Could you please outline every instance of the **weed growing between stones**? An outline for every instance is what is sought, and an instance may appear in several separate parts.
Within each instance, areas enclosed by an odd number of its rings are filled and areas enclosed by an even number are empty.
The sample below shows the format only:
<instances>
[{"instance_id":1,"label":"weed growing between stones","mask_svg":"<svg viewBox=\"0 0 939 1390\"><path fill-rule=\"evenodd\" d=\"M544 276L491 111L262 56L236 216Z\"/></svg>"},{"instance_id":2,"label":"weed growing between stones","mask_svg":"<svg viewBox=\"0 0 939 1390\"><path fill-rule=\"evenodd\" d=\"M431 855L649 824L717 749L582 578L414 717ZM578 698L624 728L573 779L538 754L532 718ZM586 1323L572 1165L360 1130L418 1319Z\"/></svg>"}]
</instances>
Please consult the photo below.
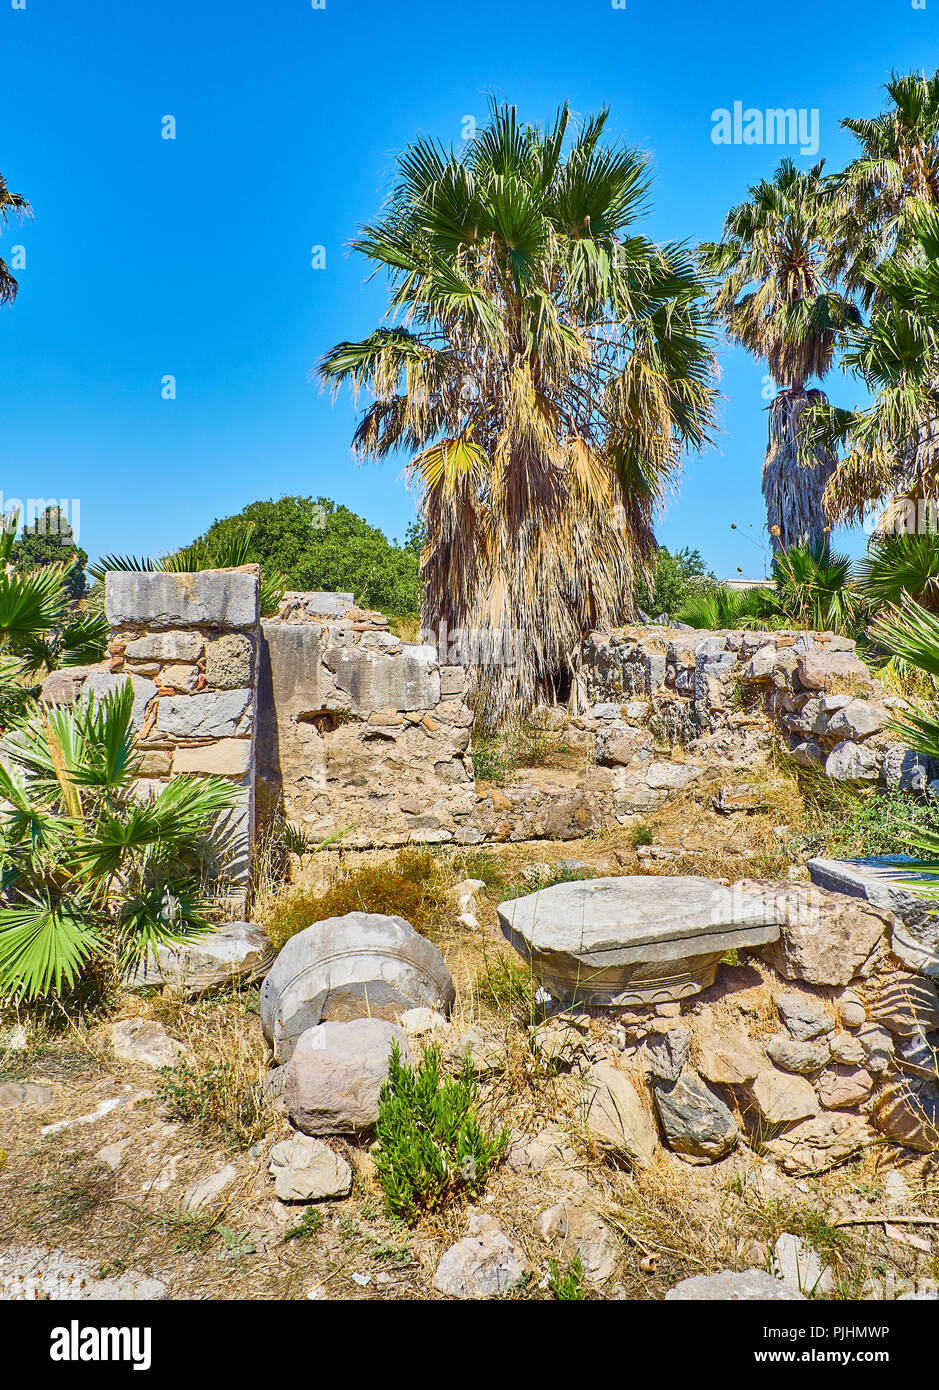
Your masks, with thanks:
<instances>
[{"instance_id":1,"label":"weed growing between stones","mask_svg":"<svg viewBox=\"0 0 939 1390\"><path fill-rule=\"evenodd\" d=\"M381 1089L377 1136L378 1144L373 1156L384 1193L387 1214L413 1223L421 1213L438 1210L464 1194L471 1195L483 1190L488 1173L504 1152L509 1138L507 1129L488 1137L477 1116L477 1087L468 1056L458 1078L443 1076L439 1049L431 1044L416 1069L402 1064L397 1043L393 1047L387 1080Z\"/></svg>"},{"instance_id":2,"label":"weed growing between stones","mask_svg":"<svg viewBox=\"0 0 939 1390\"><path fill-rule=\"evenodd\" d=\"M582 1261L576 1257L564 1269L556 1259L549 1259L549 1269L548 1286L558 1301L583 1301L586 1297Z\"/></svg>"},{"instance_id":3,"label":"weed growing between stones","mask_svg":"<svg viewBox=\"0 0 939 1390\"><path fill-rule=\"evenodd\" d=\"M235 1065L215 1062L200 1070L188 1064L162 1070L156 1092L171 1116L178 1120L197 1124L207 1132L214 1132L239 1147L245 1147L264 1136L269 1126L269 1115L259 1086L246 1084Z\"/></svg>"},{"instance_id":4,"label":"weed growing between stones","mask_svg":"<svg viewBox=\"0 0 939 1390\"><path fill-rule=\"evenodd\" d=\"M563 735L540 727L533 723L523 722L489 735L475 730L473 740L473 765L477 781L499 783L515 772L530 768L560 768L578 766L584 762L583 753L571 748L564 740Z\"/></svg>"}]
</instances>

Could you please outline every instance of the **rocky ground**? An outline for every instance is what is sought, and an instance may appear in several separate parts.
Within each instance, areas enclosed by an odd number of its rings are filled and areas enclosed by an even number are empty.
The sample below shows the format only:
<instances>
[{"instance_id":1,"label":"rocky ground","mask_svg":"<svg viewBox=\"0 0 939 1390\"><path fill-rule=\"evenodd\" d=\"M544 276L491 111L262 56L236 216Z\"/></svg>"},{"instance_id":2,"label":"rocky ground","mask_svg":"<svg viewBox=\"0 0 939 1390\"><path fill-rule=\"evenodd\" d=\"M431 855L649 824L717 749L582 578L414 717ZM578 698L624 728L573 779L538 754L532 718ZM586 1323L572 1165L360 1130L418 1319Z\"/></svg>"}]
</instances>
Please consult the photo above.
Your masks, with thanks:
<instances>
[{"instance_id":1,"label":"rocky ground","mask_svg":"<svg viewBox=\"0 0 939 1390\"><path fill-rule=\"evenodd\" d=\"M410 1226L388 1219L367 1143L336 1136L298 1140L287 1113L257 1083L271 1072L271 1050L262 1035L258 986L244 983L193 999L175 991L122 993L107 1016L55 1020L55 1027L7 1017L0 1032L0 1293L6 1297L60 1296L65 1288L98 1297L420 1299L500 1293L508 1298L700 1296L685 1280L732 1271L762 1270L773 1293L849 1299L891 1297L932 1288L939 1275L939 1168L935 1154L898 1143L874 1120L914 1034L931 1034L939 1020L935 991L893 956L876 914L856 903L844 932L833 934L836 984L813 981L798 944L725 962L711 988L678 1004L532 1020L532 981L497 927L496 904L559 876L694 873L805 884L808 839L799 791L786 773L770 765L761 771L762 794L729 809L721 778L701 778L640 824L565 843L506 844L464 855L439 854L451 898L430 933L452 975L456 996L450 1020L421 1010L403 1019L412 1056L432 1039L452 1061L470 1048L485 1122L509 1129L508 1150L474 1204L457 1203ZM329 879L379 855L317 856L308 874Z\"/></svg>"}]
</instances>

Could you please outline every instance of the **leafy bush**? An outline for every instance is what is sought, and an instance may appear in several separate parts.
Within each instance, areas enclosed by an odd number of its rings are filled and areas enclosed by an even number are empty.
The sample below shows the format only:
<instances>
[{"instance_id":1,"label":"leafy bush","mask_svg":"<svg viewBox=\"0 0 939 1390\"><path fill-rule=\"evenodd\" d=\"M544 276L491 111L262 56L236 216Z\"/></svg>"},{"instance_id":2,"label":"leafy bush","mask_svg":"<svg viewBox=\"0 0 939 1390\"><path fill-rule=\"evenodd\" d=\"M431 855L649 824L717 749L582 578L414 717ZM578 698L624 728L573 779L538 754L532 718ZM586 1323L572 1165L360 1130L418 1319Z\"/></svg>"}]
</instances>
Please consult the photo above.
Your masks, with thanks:
<instances>
[{"instance_id":1,"label":"leafy bush","mask_svg":"<svg viewBox=\"0 0 939 1390\"><path fill-rule=\"evenodd\" d=\"M462 1195L481 1192L488 1174L507 1146L508 1130L487 1137L477 1117L477 1087L468 1057L458 1078L448 1078L442 1073L439 1049L430 1045L416 1069L402 1063L397 1044L393 1044L388 1077L381 1090L374 1161L385 1195L387 1214L413 1224L421 1213L438 1210Z\"/></svg>"},{"instance_id":2,"label":"leafy bush","mask_svg":"<svg viewBox=\"0 0 939 1390\"><path fill-rule=\"evenodd\" d=\"M742 628L759 629L769 626L770 602L769 590L759 588L739 590L718 584L703 588L688 595L675 615L681 621L696 629L711 630Z\"/></svg>"},{"instance_id":3,"label":"leafy bush","mask_svg":"<svg viewBox=\"0 0 939 1390\"><path fill-rule=\"evenodd\" d=\"M350 873L322 891L301 890L274 902L265 916L264 924L276 948L280 949L288 939L314 922L356 911L402 916L419 932L426 934L440 926L449 908L448 877L444 868L431 851L410 848L399 851L391 862L365 866Z\"/></svg>"},{"instance_id":4,"label":"leafy bush","mask_svg":"<svg viewBox=\"0 0 939 1390\"><path fill-rule=\"evenodd\" d=\"M640 583L637 587L637 606L653 618L663 614L674 615L697 588L704 579L714 580L714 575L707 571L700 552L687 547L674 553L663 547L658 547L653 564L651 585Z\"/></svg>"},{"instance_id":5,"label":"leafy bush","mask_svg":"<svg viewBox=\"0 0 939 1390\"><path fill-rule=\"evenodd\" d=\"M422 590L419 568L422 533L416 526L410 527L404 545L400 547L352 511L328 498L285 496L277 500L257 501L245 507L239 515L216 520L199 543L220 545L230 533L250 523L252 529L252 553L262 565L285 576L288 587L298 590L332 590L353 592L357 603L390 615L414 614L421 609Z\"/></svg>"},{"instance_id":6,"label":"leafy bush","mask_svg":"<svg viewBox=\"0 0 939 1390\"><path fill-rule=\"evenodd\" d=\"M831 552L826 545L793 546L777 556L773 566L776 588L770 599L770 610L793 625L820 631L854 633L862 621L864 605L854 580L854 568L848 557Z\"/></svg>"},{"instance_id":7,"label":"leafy bush","mask_svg":"<svg viewBox=\"0 0 939 1390\"><path fill-rule=\"evenodd\" d=\"M209 930L208 904L199 891L205 862L225 858L226 834L220 820L237 802L237 789L220 777L182 777L168 784L156 798L142 802L131 789L140 772L132 718L134 692L128 682L102 699L53 708L31 705L6 738L9 766L0 766L0 796L8 805L0 831L0 865L5 893L0 913L0 996L31 999L74 989L85 974L111 980L160 943L177 944Z\"/></svg>"}]
</instances>

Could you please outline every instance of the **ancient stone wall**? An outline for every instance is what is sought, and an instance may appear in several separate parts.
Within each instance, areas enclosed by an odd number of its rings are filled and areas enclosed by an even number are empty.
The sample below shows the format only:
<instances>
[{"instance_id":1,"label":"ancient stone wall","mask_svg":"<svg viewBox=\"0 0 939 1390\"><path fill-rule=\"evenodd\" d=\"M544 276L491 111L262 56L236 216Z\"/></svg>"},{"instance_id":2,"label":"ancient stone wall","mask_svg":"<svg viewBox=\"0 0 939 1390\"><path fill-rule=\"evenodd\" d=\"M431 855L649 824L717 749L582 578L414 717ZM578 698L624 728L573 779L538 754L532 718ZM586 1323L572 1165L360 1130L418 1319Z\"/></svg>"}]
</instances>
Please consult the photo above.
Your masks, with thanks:
<instances>
[{"instance_id":1,"label":"ancient stone wall","mask_svg":"<svg viewBox=\"0 0 939 1390\"><path fill-rule=\"evenodd\" d=\"M238 787L238 808L226 817L227 859L222 884L235 897L244 896L255 817L255 716L259 631L258 571L253 565L242 569L188 574L156 573L111 573L106 578L105 605L111 631L107 669L92 669L83 676L82 692L104 693L130 678L135 692L134 720L142 754L140 795L157 794L173 777L184 774L218 775L231 779Z\"/></svg>"},{"instance_id":2,"label":"ancient stone wall","mask_svg":"<svg viewBox=\"0 0 939 1390\"><path fill-rule=\"evenodd\" d=\"M287 818L318 840L350 827L340 843L347 848L393 847L407 844L470 843L483 837L469 826L475 806L473 771L469 750L472 716L465 702L466 678L463 668L440 663L435 647L401 642L382 615L354 608L349 594L290 594L281 607L279 616L263 621L258 758L259 795L262 815L269 815L280 802Z\"/></svg>"}]
</instances>

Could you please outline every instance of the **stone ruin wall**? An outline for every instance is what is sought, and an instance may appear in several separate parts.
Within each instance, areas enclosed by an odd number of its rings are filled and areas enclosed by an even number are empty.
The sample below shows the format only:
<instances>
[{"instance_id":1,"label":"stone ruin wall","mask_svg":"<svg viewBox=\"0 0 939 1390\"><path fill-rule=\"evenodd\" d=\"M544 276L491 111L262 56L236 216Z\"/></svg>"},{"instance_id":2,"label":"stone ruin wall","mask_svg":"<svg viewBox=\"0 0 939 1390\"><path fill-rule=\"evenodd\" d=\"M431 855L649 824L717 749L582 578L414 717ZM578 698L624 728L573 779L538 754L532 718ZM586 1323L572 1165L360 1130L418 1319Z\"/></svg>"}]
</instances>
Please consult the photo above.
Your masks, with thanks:
<instances>
[{"instance_id":1,"label":"stone ruin wall","mask_svg":"<svg viewBox=\"0 0 939 1390\"><path fill-rule=\"evenodd\" d=\"M106 608L112 631L109 662L48 676L43 697L58 702L88 689L101 693L130 676L136 693L134 718L143 755L142 794L185 772L229 776L243 791L235 821L239 855L234 885L243 888L256 818L264 822L278 806L315 841L344 830L342 848L572 839L646 816L699 778L756 779L768 749L782 735L796 761L840 779L923 791L939 770L896 743L886 727L905 702L887 696L847 639L825 633L732 631L713 633L650 627L624 629L587 638L578 686L582 711L541 707L534 720L560 736L574 755L571 769L523 768L498 785L474 781L466 671L440 662L435 647L402 642L381 615L356 608L349 594L288 594L276 617L259 620L256 567L191 575L112 573L106 586Z\"/></svg>"}]
</instances>

